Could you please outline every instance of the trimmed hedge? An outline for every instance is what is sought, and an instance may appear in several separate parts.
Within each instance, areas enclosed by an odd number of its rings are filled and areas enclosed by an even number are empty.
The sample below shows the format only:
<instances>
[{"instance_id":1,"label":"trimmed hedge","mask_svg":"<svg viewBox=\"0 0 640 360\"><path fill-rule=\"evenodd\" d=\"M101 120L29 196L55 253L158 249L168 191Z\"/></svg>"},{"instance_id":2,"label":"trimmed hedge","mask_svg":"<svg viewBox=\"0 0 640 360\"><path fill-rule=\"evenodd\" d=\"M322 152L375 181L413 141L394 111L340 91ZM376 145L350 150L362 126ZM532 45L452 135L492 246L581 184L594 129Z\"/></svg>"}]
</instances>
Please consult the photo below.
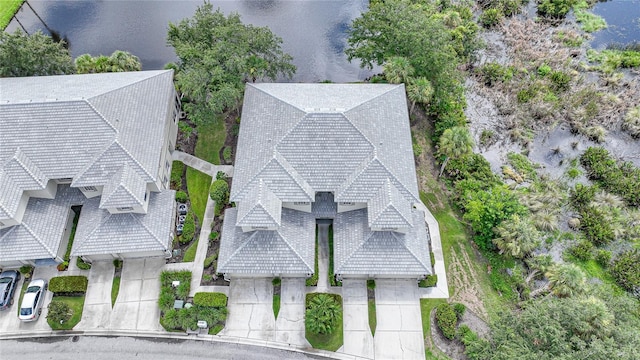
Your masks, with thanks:
<instances>
[{"instance_id":1,"label":"trimmed hedge","mask_svg":"<svg viewBox=\"0 0 640 360\"><path fill-rule=\"evenodd\" d=\"M206 306L211 307L225 307L227 304L227 297L224 293L214 292L199 292L194 295L193 301L194 305Z\"/></svg>"},{"instance_id":2,"label":"trimmed hedge","mask_svg":"<svg viewBox=\"0 0 640 360\"><path fill-rule=\"evenodd\" d=\"M452 306L447 303L443 303L438 305L436 309L436 318L438 327L442 332L443 335L448 339L454 339L456 334L457 316Z\"/></svg>"},{"instance_id":3,"label":"trimmed hedge","mask_svg":"<svg viewBox=\"0 0 640 360\"><path fill-rule=\"evenodd\" d=\"M70 294L85 293L87 289L88 284L88 280L86 276L59 276L51 279L49 283L49 290L58 295L65 294Z\"/></svg>"},{"instance_id":4,"label":"trimmed hedge","mask_svg":"<svg viewBox=\"0 0 640 360\"><path fill-rule=\"evenodd\" d=\"M425 279L419 281L418 285L422 288L435 287L437 284L437 275L427 275Z\"/></svg>"}]
</instances>

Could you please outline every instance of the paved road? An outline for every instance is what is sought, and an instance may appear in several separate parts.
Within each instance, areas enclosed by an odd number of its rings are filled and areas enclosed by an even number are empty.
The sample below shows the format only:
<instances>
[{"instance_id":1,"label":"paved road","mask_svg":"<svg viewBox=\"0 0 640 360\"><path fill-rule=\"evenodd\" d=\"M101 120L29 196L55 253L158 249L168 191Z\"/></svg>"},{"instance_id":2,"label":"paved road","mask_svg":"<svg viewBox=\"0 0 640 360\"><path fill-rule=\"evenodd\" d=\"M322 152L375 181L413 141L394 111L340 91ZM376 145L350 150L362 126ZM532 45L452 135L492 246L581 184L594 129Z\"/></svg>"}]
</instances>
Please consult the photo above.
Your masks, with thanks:
<instances>
[{"instance_id":1,"label":"paved road","mask_svg":"<svg viewBox=\"0 0 640 360\"><path fill-rule=\"evenodd\" d=\"M216 342L160 339L155 340L120 337L114 338L85 336L77 337L44 338L29 340L0 340L0 359L5 360L57 360L80 359L103 360L128 360L132 359L141 360L172 360L202 358L210 359L275 360L291 359L295 360L312 359L327 359L320 356L261 347Z\"/></svg>"}]
</instances>

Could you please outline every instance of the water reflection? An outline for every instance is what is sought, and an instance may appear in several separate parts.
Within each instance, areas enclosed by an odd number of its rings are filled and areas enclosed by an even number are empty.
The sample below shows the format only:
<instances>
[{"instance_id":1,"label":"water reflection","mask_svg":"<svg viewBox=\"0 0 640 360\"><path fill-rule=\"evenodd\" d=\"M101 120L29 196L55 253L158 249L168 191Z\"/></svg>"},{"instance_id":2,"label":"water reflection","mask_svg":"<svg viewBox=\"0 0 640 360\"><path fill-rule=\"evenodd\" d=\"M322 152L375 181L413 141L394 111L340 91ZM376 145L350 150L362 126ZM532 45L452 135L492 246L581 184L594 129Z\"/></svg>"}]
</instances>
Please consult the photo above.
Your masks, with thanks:
<instances>
[{"instance_id":1,"label":"water reflection","mask_svg":"<svg viewBox=\"0 0 640 360\"><path fill-rule=\"evenodd\" d=\"M108 55L118 49L128 51L138 56L146 70L161 69L166 63L177 60L172 49L165 44L168 22L178 23L182 18L191 17L202 0L174 1L128 1L114 0L92 1L53 1L29 0L30 4L48 26L69 40L72 56L76 57L84 53ZM370 76L371 72L360 69L358 63L349 63L344 54L349 23L367 9L368 0L324 0L302 1L272 0L245 0L241 1L211 1L225 13L239 12L243 22L261 26L267 26L277 35L283 38L283 50L291 54L298 69L293 81L309 82L327 80L342 82L361 80ZM40 29L47 34L46 28L28 8L20 11L17 16L29 33ZM21 26L13 19L6 31L13 31Z\"/></svg>"},{"instance_id":2,"label":"water reflection","mask_svg":"<svg viewBox=\"0 0 640 360\"><path fill-rule=\"evenodd\" d=\"M608 28L595 33L591 46L594 48L600 49L611 43L627 44L633 42L640 42L640 0L611 0L613 1L601 2L596 4L593 9L593 13L603 17L608 24Z\"/></svg>"}]
</instances>

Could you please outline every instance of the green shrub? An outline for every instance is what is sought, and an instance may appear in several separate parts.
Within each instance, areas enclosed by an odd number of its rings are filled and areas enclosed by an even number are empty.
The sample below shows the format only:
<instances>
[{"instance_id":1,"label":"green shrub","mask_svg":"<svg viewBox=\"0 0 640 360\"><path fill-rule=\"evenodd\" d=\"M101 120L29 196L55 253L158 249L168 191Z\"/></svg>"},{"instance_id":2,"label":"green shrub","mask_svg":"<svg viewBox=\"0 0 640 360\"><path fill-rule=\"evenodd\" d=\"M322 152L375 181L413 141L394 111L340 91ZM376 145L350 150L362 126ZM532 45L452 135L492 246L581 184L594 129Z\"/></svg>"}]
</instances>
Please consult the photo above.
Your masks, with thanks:
<instances>
[{"instance_id":1,"label":"green shrub","mask_svg":"<svg viewBox=\"0 0 640 360\"><path fill-rule=\"evenodd\" d=\"M452 306L453 309L459 321L462 317L466 311L466 306L460 303L453 303Z\"/></svg>"},{"instance_id":2,"label":"green shrub","mask_svg":"<svg viewBox=\"0 0 640 360\"><path fill-rule=\"evenodd\" d=\"M175 294L172 288L168 287L162 287L160 293L158 303L159 307L162 312L166 312L173 308L175 299Z\"/></svg>"},{"instance_id":3,"label":"green shrub","mask_svg":"<svg viewBox=\"0 0 640 360\"><path fill-rule=\"evenodd\" d=\"M590 147L581 155L580 160L587 172L587 177L591 180L595 182L607 191L622 197L630 206L640 206L640 168L635 167L631 162L618 162L610 156L606 149L599 147Z\"/></svg>"},{"instance_id":4,"label":"green shrub","mask_svg":"<svg viewBox=\"0 0 640 360\"><path fill-rule=\"evenodd\" d=\"M72 294L85 293L88 285L88 280L86 276L59 276L51 279L49 283L49 290L54 293L59 295L66 294Z\"/></svg>"},{"instance_id":5,"label":"green shrub","mask_svg":"<svg viewBox=\"0 0 640 360\"><path fill-rule=\"evenodd\" d=\"M552 86L555 91L559 92L563 92L569 89L569 84L571 80L571 75L568 74L562 71L552 71L551 76Z\"/></svg>"},{"instance_id":6,"label":"green shrub","mask_svg":"<svg viewBox=\"0 0 640 360\"><path fill-rule=\"evenodd\" d=\"M217 259L217 254L214 254L206 258L205 259L204 264L204 268L208 268L212 266Z\"/></svg>"},{"instance_id":7,"label":"green shrub","mask_svg":"<svg viewBox=\"0 0 640 360\"><path fill-rule=\"evenodd\" d=\"M190 290L190 281L188 282L181 282L175 289L175 291L176 297L182 300L186 300L188 297Z\"/></svg>"},{"instance_id":8,"label":"green shrub","mask_svg":"<svg viewBox=\"0 0 640 360\"><path fill-rule=\"evenodd\" d=\"M426 278L419 281L418 286L424 288L431 287L435 287L437 284L437 275L428 275L425 277Z\"/></svg>"},{"instance_id":9,"label":"green shrub","mask_svg":"<svg viewBox=\"0 0 640 360\"><path fill-rule=\"evenodd\" d=\"M370 289L375 289L376 286L375 281L376 280L370 279L368 280L367 281L367 288Z\"/></svg>"},{"instance_id":10,"label":"green shrub","mask_svg":"<svg viewBox=\"0 0 640 360\"><path fill-rule=\"evenodd\" d=\"M495 63L491 62L483 65L476 69L476 73L478 73L482 78L486 86L491 86L496 83L501 82L505 82L509 80L513 77L513 72L512 68L500 65L499 63Z\"/></svg>"},{"instance_id":11,"label":"green shrub","mask_svg":"<svg viewBox=\"0 0 640 360\"><path fill-rule=\"evenodd\" d=\"M538 0L538 6L537 10L540 15L545 17L559 19L564 18L576 1L577 0Z\"/></svg>"},{"instance_id":12,"label":"green shrub","mask_svg":"<svg viewBox=\"0 0 640 360\"><path fill-rule=\"evenodd\" d=\"M188 195L183 191L177 191L175 197L176 201L180 203L186 203L188 199Z\"/></svg>"},{"instance_id":13,"label":"green shrub","mask_svg":"<svg viewBox=\"0 0 640 360\"><path fill-rule=\"evenodd\" d=\"M209 235L209 240L214 241L218 240L219 236L219 233L215 231L211 231Z\"/></svg>"},{"instance_id":14,"label":"green shrub","mask_svg":"<svg viewBox=\"0 0 640 360\"><path fill-rule=\"evenodd\" d=\"M591 259L593 255L592 256L594 246L591 241L585 239L569 249L570 253L576 258L583 261L587 261Z\"/></svg>"},{"instance_id":15,"label":"green shrub","mask_svg":"<svg viewBox=\"0 0 640 360\"><path fill-rule=\"evenodd\" d=\"M185 221L183 225L183 229L182 234L178 237L180 244L186 244L190 242L194 239L195 233L195 222L193 212L190 208L186 215Z\"/></svg>"},{"instance_id":16,"label":"green shrub","mask_svg":"<svg viewBox=\"0 0 640 360\"><path fill-rule=\"evenodd\" d=\"M455 337L456 333L457 316L453 308L447 303L442 303L436 307L436 319L438 327L446 338L451 340Z\"/></svg>"},{"instance_id":17,"label":"green shrub","mask_svg":"<svg viewBox=\"0 0 640 360\"><path fill-rule=\"evenodd\" d=\"M544 77L548 75L552 70L550 66L548 64L544 63L538 67L537 72L539 76Z\"/></svg>"},{"instance_id":18,"label":"green shrub","mask_svg":"<svg viewBox=\"0 0 640 360\"><path fill-rule=\"evenodd\" d=\"M174 189L178 189L181 187L182 181L182 177L184 173L184 165L182 162L178 161L173 161L172 166L171 172L170 179L171 184ZM190 127L187 128L191 129Z\"/></svg>"},{"instance_id":19,"label":"green shrub","mask_svg":"<svg viewBox=\"0 0 640 360\"><path fill-rule=\"evenodd\" d=\"M47 317L46 317L48 321L56 323L60 323L68 321L72 317L73 313L70 307L66 302L60 301L53 301L49 303Z\"/></svg>"},{"instance_id":20,"label":"green shrub","mask_svg":"<svg viewBox=\"0 0 640 360\"><path fill-rule=\"evenodd\" d=\"M33 266L28 265L24 265L19 268L19 272L24 276L28 275L26 274L31 274L33 270Z\"/></svg>"},{"instance_id":21,"label":"green shrub","mask_svg":"<svg viewBox=\"0 0 640 360\"><path fill-rule=\"evenodd\" d=\"M315 334L332 334L338 326L338 322L341 321L342 309L342 303L340 295L322 293L307 294L305 317L305 326L308 331Z\"/></svg>"},{"instance_id":22,"label":"green shrub","mask_svg":"<svg viewBox=\"0 0 640 360\"><path fill-rule=\"evenodd\" d=\"M570 200L571 204L575 209L580 210L585 208L595 199L595 195L598 190L596 186L586 186L582 184L576 184L574 189L571 189L570 194Z\"/></svg>"},{"instance_id":23,"label":"green shrub","mask_svg":"<svg viewBox=\"0 0 640 360\"><path fill-rule=\"evenodd\" d=\"M581 213L580 228L587 240L598 246L607 244L615 239L615 234L612 228L610 221L608 221L603 211L597 208L591 207L586 207Z\"/></svg>"},{"instance_id":24,"label":"green shrub","mask_svg":"<svg viewBox=\"0 0 640 360\"><path fill-rule=\"evenodd\" d=\"M223 151L223 158L225 162L226 163L230 163L232 158L232 152L230 147L225 147Z\"/></svg>"},{"instance_id":25,"label":"green shrub","mask_svg":"<svg viewBox=\"0 0 640 360\"><path fill-rule=\"evenodd\" d=\"M521 0L500 0L499 4L505 16L509 17L514 15L518 13L520 9L521 4ZM527 1L528 3L528 0L524 0Z\"/></svg>"},{"instance_id":26,"label":"green shrub","mask_svg":"<svg viewBox=\"0 0 640 360\"><path fill-rule=\"evenodd\" d=\"M637 249L625 251L619 254L610 267L610 272L618 284L625 289L640 295L640 253Z\"/></svg>"},{"instance_id":27,"label":"green shrub","mask_svg":"<svg viewBox=\"0 0 640 360\"><path fill-rule=\"evenodd\" d=\"M537 92L537 90L536 89L532 87L528 87L519 91L518 92L516 96L519 103L527 103L536 96Z\"/></svg>"},{"instance_id":28,"label":"green shrub","mask_svg":"<svg viewBox=\"0 0 640 360\"><path fill-rule=\"evenodd\" d=\"M87 270L91 269L91 265L90 263L86 263L81 257L77 257L76 265L79 269L83 270Z\"/></svg>"},{"instance_id":29,"label":"green shrub","mask_svg":"<svg viewBox=\"0 0 640 360\"><path fill-rule=\"evenodd\" d=\"M113 262L113 264L116 269L120 269L122 267L123 263L123 261L119 259L114 259Z\"/></svg>"},{"instance_id":30,"label":"green shrub","mask_svg":"<svg viewBox=\"0 0 640 360\"><path fill-rule=\"evenodd\" d=\"M498 24L503 19L504 15L501 9L492 8L484 11L482 13L479 20L482 25L486 28L490 28Z\"/></svg>"},{"instance_id":31,"label":"green shrub","mask_svg":"<svg viewBox=\"0 0 640 360\"><path fill-rule=\"evenodd\" d=\"M199 292L194 295L193 301L194 305L206 306L211 307L225 307L227 304L227 297L224 293L214 292Z\"/></svg>"},{"instance_id":32,"label":"green shrub","mask_svg":"<svg viewBox=\"0 0 640 360\"><path fill-rule=\"evenodd\" d=\"M607 250L601 249L596 252L596 254L595 259L597 263L604 267L610 266L609 265L612 257L612 253Z\"/></svg>"},{"instance_id":33,"label":"green shrub","mask_svg":"<svg viewBox=\"0 0 640 360\"><path fill-rule=\"evenodd\" d=\"M274 278L272 281L272 285L275 286L280 286L281 284L281 278Z\"/></svg>"},{"instance_id":34,"label":"green shrub","mask_svg":"<svg viewBox=\"0 0 640 360\"><path fill-rule=\"evenodd\" d=\"M225 205L228 201L229 193L229 186L227 181L223 179L217 179L211 184L210 191L210 198L216 202L215 209L215 214L216 216L220 215Z\"/></svg>"}]
</instances>

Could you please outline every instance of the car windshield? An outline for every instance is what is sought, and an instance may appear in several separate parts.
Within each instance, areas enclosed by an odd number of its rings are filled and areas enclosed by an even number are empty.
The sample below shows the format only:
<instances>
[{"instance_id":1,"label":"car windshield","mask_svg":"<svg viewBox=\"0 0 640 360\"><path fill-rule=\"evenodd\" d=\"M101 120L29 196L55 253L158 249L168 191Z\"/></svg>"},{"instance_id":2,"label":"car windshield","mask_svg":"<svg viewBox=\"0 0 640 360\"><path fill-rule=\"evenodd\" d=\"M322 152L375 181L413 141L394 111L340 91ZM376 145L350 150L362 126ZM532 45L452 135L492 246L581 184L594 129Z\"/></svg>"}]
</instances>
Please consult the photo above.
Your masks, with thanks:
<instances>
[{"instance_id":1,"label":"car windshield","mask_svg":"<svg viewBox=\"0 0 640 360\"><path fill-rule=\"evenodd\" d=\"M32 309L30 308L21 308L20 311L20 315L24 315L27 316L32 314Z\"/></svg>"},{"instance_id":2,"label":"car windshield","mask_svg":"<svg viewBox=\"0 0 640 360\"><path fill-rule=\"evenodd\" d=\"M27 288L26 293L32 293L36 292L41 288L38 286L31 286Z\"/></svg>"},{"instance_id":3,"label":"car windshield","mask_svg":"<svg viewBox=\"0 0 640 360\"><path fill-rule=\"evenodd\" d=\"M10 283L12 279L7 277L3 278L0 278L0 283Z\"/></svg>"}]
</instances>

